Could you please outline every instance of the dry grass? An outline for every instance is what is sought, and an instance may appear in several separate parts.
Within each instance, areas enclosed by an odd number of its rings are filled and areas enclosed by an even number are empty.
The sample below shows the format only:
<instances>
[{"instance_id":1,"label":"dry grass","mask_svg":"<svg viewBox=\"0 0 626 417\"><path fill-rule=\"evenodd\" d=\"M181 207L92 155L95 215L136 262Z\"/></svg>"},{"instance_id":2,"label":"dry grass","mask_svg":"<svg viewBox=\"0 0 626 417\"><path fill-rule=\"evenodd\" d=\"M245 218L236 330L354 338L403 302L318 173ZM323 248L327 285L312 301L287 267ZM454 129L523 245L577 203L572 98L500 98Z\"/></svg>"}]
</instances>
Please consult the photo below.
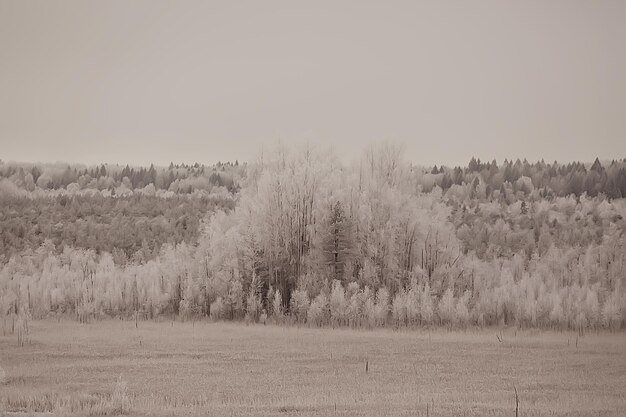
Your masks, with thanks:
<instances>
[{"instance_id":1,"label":"dry grass","mask_svg":"<svg viewBox=\"0 0 626 417\"><path fill-rule=\"evenodd\" d=\"M6 372L6 384L0 386L0 415L26 415L50 412L56 415L132 415L303 416L326 415L361 416L427 416L449 416L515 416L515 386L519 395L519 416L626 416L626 334L588 333L575 344L576 333L526 332L505 330L499 343L493 330L458 332L397 331L387 330L366 331L254 326L232 323L168 323L140 322L137 330L134 322L109 321L83 325L71 322L40 321L31 324L29 344L19 347L14 336L0 336L0 364Z\"/></svg>"}]
</instances>

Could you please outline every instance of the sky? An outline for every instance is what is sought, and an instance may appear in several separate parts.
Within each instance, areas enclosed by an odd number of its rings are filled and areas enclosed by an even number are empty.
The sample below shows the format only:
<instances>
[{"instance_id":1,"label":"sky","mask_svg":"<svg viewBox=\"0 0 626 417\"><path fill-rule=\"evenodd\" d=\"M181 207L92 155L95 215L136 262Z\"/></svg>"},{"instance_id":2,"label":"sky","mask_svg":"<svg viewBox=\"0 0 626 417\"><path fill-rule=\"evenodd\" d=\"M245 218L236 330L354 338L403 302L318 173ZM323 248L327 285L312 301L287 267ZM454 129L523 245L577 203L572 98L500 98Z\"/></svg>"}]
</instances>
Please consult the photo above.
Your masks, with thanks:
<instances>
[{"instance_id":1,"label":"sky","mask_svg":"<svg viewBox=\"0 0 626 417\"><path fill-rule=\"evenodd\" d=\"M356 159L367 144L387 139L404 145L406 159L417 164L466 164L473 155L483 160L527 158L564 161L626 158L626 1L446 1L165 1L159 0L107 1L0 1L0 159L16 161L157 164L251 160L265 147L295 141L333 148L343 160Z\"/></svg>"}]
</instances>

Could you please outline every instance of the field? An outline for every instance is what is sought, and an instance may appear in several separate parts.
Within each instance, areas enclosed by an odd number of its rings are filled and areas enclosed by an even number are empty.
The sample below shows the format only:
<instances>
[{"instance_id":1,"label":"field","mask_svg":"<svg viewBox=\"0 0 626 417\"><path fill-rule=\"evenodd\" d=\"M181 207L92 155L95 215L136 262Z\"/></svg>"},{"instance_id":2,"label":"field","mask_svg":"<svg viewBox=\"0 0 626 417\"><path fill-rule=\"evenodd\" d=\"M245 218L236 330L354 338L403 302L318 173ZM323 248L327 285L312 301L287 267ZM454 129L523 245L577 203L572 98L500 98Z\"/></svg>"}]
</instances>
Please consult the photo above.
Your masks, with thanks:
<instances>
[{"instance_id":1,"label":"field","mask_svg":"<svg viewBox=\"0 0 626 417\"><path fill-rule=\"evenodd\" d=\"M141 322L112 320L81 325L74 322L39 321L31 323L27 343L20 348L15 335L0 335L0 364L6 373L4 384L0 385L0 415L112 415L123 413L128 415L303 416L326 415L351 416L515 416L515 389L519 393L519 416L626 416L626 334L588 333L578 339L575 333L504 330L501 343L496 337L496 330L432 331L320 329L203 322Z\"/></svg>"}]
</instances>

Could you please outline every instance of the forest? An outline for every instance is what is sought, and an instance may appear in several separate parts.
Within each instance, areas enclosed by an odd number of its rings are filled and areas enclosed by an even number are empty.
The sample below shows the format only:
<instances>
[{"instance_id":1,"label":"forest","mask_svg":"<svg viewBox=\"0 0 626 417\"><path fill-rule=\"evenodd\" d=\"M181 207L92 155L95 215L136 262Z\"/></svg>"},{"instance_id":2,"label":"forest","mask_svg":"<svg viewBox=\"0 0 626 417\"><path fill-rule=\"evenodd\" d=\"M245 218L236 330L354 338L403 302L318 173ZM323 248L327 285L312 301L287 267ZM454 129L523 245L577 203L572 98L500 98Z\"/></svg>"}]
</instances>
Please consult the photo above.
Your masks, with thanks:
<instances>
[{"instance_id":1,"label":"forest","mask_svg":"<svg viewBox=\"0 0 626 417\"><path fill-rule=\"evenodd\" d=\"M390 327L444 326L455 327L502 325L564 329L619 329L626 326L626 198L626 160L557 163L519 161L485 162L472 158L466 167L418 166L403 159L401 146L385 142L370 146L348 164L331 150L278 145L268 154L252 162L138 167L111 165L94 166L0 162L0 315L24 315L35 318L69 316L85 322L107 317L123 317L237 320L288 323L313 326Z\"/></svg>"}]
</instances>

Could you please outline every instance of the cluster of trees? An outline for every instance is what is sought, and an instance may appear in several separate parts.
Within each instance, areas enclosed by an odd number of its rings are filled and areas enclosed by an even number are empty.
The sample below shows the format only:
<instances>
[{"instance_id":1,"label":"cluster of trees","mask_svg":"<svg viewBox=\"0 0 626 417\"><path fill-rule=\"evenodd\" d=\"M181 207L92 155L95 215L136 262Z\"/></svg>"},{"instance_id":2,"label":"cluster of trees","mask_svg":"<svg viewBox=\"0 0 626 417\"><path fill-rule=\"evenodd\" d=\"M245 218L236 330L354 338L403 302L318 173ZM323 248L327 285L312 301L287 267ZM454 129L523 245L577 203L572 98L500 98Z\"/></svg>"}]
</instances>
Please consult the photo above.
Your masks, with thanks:
<instances>
[{"instance_id":1,"label":"cluster of trees","mask_svg":"<svg viewBox=\"0 0 626 417\"><path fill-rule=\"evenodd\" d=\"M579 162L566 164L538 162L531 165L527 160L522 161L518 160L514 162L506 160L499 167L495 159L491 162L483 163L473 157L466 168L457 167L451 168L433 166L431 170L423 171L420 175L420 182L426 191L430 190L435 184L445 190L455 185L484 183L485 188L481 191L490 197L495 191L505 195L503 186L509 184L514 191L530 192L527 186L540 190L544 196L567 196L572 194L577 197L583 194L593 197L602 194L609 198L621 198L626 197L626 159L610 161L605 167L597 158L590 166Z\"/></svg>"},{"instance_id":2,"label":"cluster of trees","mask_svg":"<svg viewBox=\"0 0 626 417\"><path fill-rule=\"evenodd\" d=\"M124 265L130 260L141 263L157 256L162 245L184 242L192 244L196 242L201 232L201 226L208 213L217 210L231 210L235 203L232 195L213 195L193 198L183 195L177 195L167 198L141 194L115 198L105 197L99 194L67 196L63 195L33 198L26 196L16 196L5 193L0 195L0 263L4 263L14 256L20 256L36 249L46 241L53 243L58 253L64 252L65 247L91 249L97 254L109 251L117 264Z\"/></svg>"},{"instance_id":3,"label":"cluster of trees","mask_svg":"<svg viewBox=\"0 0 626 417\"><path fill-rule=\"evenodd\" d=\"M387 144L366 149L361 159L349 166L342 165L331 151L297 150L279 147L270 159L265 158L246 167L234 208L211 214L196 237L162 245L156 255L117 262L111 250L96 251L46 240L38 248L10 258L0 269L0 309L4 314L25 311L37 316L72 313L84 320L105 315L147 315L211 316L220 319L272 320L323 325L378 326L448 325L453 326L507 324L568 328L620 328L626 324L626 276L624 268L626 253L626 199L610 197L603 192L562 195L533 176L506 177L497 189L489 191L494 175L483 177L486 166L474 160L462 173L464 180L442 187L430 180L446 176L448 170L416 168L403 161L401 148Z\"/></svg>"},{"instance_id":4,"label":"cluster of trees","mask_svg":"<svg viewBox=\"0 0 626 417\"><path fill-rule=\"evenodd\" d=\"M569 285L553 281L552 274L564 264L556 250L546 262L532 261L529 272L522 270L520 279L515 278L525 261L517 256L499 265L474 261L474 281L471 287L459 292L451 285L440 295L424 280L413 279L393 295L384 285L376 289L366 285L361 287L356 280L346 284L339 280L323 283L318 294L313 297L304 287L294 290L285 306L280 289L271 288L264 293L262 282L255 275L247 290L240 280L211 280L210 261L202 256L204 252L185 243L164 246L160 257L141 264L116 265L109 253L98 256L92 251L67 248L59 255L50 242L46 242L36 252L18 260L14 258L0 271L0 307L5 314L28 314L34 317L74 314L81 322L114 315L129 317L139 314L149 319L162 315L179 315L185 318L207 316L217 319L271 320L275 322L306 323L315 326L325 325L363 327L444 325L453 326L512 324L531 327L572 328L620 328L624 323L626 298L618 285L612 292L602 288L600 284L577 278Z\"/></svg>"},{"instance_id":5,"label":"cluster of trees","mask_svg":"<svg viewBox=\"0 0 626 417\"><path fill-rule=\"evenodd\" d=\"M81 165L7 163L0 162L0 263L6 263L11 256L34 250L47 240L51 241L59 254L67 246L111 253L116 263L124 264L129 260L140 262L155 258L163 244L196 243L200 233L200 226L207 214L217 209L228 211L234 207L240 176L246 169L238 163L219 163L212 167L201 165L178 165L170 164L170 168L142 167L137 168L103 165L88 168Z\"/></svg>"},{"instance_id":6,"label":"cluster of trees","mask_svg":"<svg viewBox=\"0 0 626 417\"><path fill-rule=\"evenodd\" d=\"M10 181L17 187L28 192L58 190L64 190L68 193L89 192L94 190L105 191L104 195L127 195L139 190L145 193L156 193L167 196L163 191L180 194L190 194L196 191L210 192L217 187L224 187L230 192L236 192L239 186L238 180L245 167L237 163L218 163L212 166L207 166L196 163L192 165L175 165L171 163L169 167L135 167L105 164L89 167L82 165L58 164L37 164L6 162L0 161L0 180L5 179Z\"/></svg>"}]
</instances>

